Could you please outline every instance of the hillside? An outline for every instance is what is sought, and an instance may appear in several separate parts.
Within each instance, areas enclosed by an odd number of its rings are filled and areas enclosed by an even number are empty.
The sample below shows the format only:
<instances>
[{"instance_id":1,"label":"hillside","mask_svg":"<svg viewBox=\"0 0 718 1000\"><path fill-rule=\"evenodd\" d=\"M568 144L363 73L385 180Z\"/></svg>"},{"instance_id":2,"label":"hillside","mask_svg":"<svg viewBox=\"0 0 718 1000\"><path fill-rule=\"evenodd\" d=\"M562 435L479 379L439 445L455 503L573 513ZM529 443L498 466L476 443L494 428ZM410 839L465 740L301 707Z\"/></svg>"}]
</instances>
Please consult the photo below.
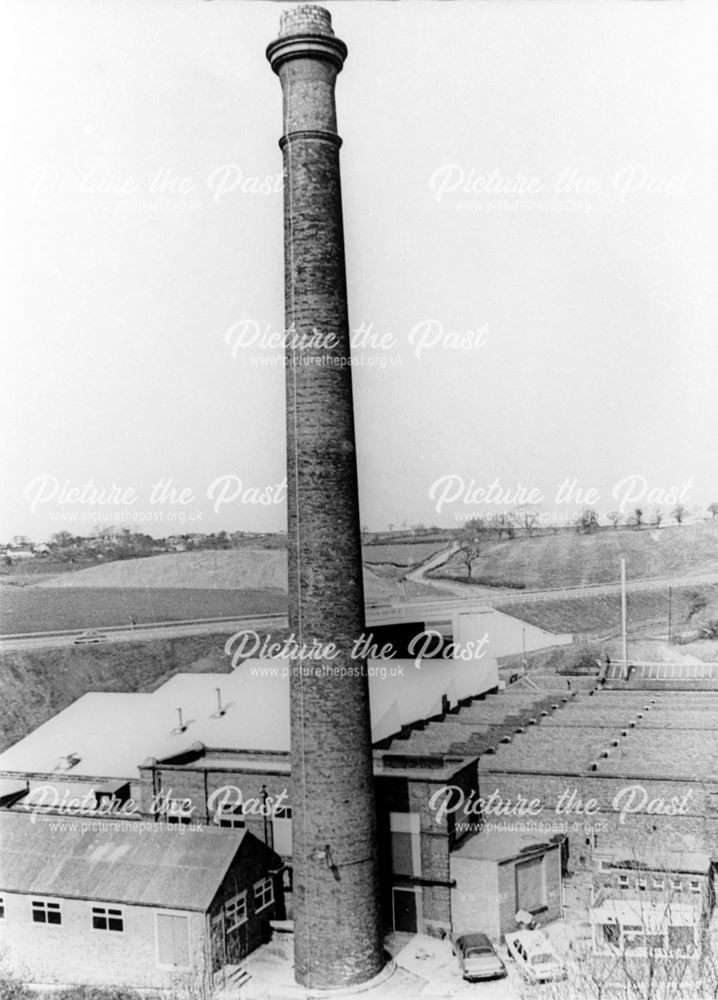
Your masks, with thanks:
<instances>
[{"instance_id":1,"label":"hillside","mask_svg":"<svg viewBox=\"0 0 718 1000\"><path fill-rule=\"evenodd\" d=\"M193 552L163 554L144 558L110 562L47 579L38 584L37 588L138 588L233 590L276 590L287 591L287 550L275 550L243 548L226 550L204 550ZM364 582L367 599L373 601L387 598L394 593L394 586L380 579L372 570L364 567Z\"/></svg>"},{"instance_id":2,"label":"hillside","mask_svg":"<svg viewBox=\"0 0 718 1000\"><path fill-rule=\"evenodd\" d=\"M4 708L0 721L0 751L11 745L88 691L151 691L174 672L230 672L230 658L223 652L227 634L216 634L172 639L79 648L73 647L52 650L50 656L46 650L7 652L2 654L0 676L0 702Z\"/></svg>"},{"instance_id":3,"label":"hillside","mask_svg":"<svg viewBox=\"0 0 718 1000\"><path fill-rule=\"evenodd\" d=\"M528 590L615 582L619 579L621 556L626 558L628 579L643 579L688 576L703 573L718 573L718 521L699 524L673 525L658 529L624 530L605 529L590 535L566 532L530 538L485 541L471 575L486 585L507 583L524 584ZM466 566L456 556L426 578L447 576L465 578Z\"/></svg>"}]
</instances>

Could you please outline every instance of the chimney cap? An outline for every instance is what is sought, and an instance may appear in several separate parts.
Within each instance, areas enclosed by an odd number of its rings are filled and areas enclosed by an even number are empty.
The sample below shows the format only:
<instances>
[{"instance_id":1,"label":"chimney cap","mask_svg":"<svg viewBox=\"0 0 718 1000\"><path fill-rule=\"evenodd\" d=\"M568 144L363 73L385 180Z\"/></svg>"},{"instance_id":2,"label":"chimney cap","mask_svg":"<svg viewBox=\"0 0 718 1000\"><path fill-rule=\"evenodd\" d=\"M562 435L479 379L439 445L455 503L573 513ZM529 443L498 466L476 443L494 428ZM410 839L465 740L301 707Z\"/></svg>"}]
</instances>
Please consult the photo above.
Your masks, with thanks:
<instances>
[{"instance_id":1,"label":"chimney cap","mask_svg":"<svg viewBox=\"0 0 718 1000\"><path fill-rule=\"evenodd\" d=\"M325 8L312 4L298 4L284 11L280 16L280 24L279 37L285 37L293 35L320 34L334 36L330 12Z\"/></svg>"},{"instance_id":2,"label":"chimney cap","mask_svg":"<svg viewBox=\"0 0 718 1000\"><path fill-rule=\"evenodd\" d=\"M328 11L318 6L302 4L289 9L281 15L279 36L266 48L266 55L274 72L278 73L282 65L289 60L300 58L320 59L331 62L340 72L347 54L347 48L344 42L335 36L331 23L331 17Z\"/></svg>"}]
</instances>

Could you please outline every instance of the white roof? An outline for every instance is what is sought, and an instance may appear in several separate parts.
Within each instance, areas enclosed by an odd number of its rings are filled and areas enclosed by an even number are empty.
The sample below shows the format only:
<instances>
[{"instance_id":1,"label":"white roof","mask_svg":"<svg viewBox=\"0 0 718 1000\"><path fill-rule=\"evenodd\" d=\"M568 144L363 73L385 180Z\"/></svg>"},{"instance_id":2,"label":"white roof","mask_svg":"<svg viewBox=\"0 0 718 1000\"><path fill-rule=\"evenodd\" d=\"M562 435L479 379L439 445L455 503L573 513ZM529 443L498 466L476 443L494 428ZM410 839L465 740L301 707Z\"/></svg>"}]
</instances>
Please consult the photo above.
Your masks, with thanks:
<instances>
[{"instance_id":1,"label":"white roof","mask_svg":"<svg viewBox=\"0 0 718 1000\"><path fill-rule=\"evenodd\" d=\"M148 757L162 759L184 751L198 742L211 749L289 752L290 744L289 679L286 674L287 660L247 660L231 673L178 673L152 693L89 692L0 755L0 776L3 772L52 774L54 778L138 778L138 766ZM425 660L418 670L413 660L369 661L378 668L370 676L370 708L375 742L398 731L403 725L440 713L444 694L452 705L469 692L478 694L496 685L496 661L485 659L469 665L462 660ZM80 758L72 765L69 756ZM221 710L216 688L220 688Z\"/></svg>"}]
</instances>

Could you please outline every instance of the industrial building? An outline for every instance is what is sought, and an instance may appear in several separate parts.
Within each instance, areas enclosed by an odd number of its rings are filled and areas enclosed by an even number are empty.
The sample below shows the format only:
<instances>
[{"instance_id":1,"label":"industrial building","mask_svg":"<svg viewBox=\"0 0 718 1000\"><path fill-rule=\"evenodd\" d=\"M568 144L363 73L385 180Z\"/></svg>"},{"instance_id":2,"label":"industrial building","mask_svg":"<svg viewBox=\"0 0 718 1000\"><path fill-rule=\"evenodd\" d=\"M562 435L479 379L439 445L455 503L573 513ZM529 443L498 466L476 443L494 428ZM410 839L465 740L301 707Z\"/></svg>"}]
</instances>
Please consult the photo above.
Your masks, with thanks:
<instances>
[{"instance_id":1,"label":"industrial building","mask_svg":"<svg viewBox=\"0 0 718 1000\"><path fill-rule=\"evenodd\" d=\"M175 990L210 997L215 978L226 966L237 966L243 957L270 938L270 921L284 917L280 858L248 831L180 830L163 825L94 820L82 822L0 810L0 916L4 963L28 982L40 985L133 987L139 990Z\"/></svg>"}]
</instances>

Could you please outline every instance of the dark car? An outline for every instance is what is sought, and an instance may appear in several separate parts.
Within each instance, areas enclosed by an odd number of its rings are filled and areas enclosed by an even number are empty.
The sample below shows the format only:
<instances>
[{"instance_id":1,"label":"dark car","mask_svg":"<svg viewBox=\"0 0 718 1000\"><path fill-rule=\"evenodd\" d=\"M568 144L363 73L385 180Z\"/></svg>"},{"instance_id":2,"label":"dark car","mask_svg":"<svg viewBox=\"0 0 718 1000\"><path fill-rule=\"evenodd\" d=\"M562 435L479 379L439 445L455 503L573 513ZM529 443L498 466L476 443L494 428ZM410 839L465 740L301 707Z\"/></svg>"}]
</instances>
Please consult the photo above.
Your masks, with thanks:
<instances>
[{"instance_id":1,"label":"dark car","mask_svg":"<svg viewBox=\"0 0 718 1000\"><path fill-rule=\"evenodd\" d=\"M74 644L80 644L107 642L107 636L103 633L97 630L87 630L74 637Z\"/></svg>"},{"instance_id":2,"label":"dark car","mask_svg":"<svg viewBox=\"0 0 718 1000\"><path fill-rule=\"evenodd\" d=\"M508 974L503 962L496 952L492 943L488 936L483 933L464 933L452 939L452 948L458 959L463 978L469 981L504 977Z\"/></svg>"}]
</instances>

